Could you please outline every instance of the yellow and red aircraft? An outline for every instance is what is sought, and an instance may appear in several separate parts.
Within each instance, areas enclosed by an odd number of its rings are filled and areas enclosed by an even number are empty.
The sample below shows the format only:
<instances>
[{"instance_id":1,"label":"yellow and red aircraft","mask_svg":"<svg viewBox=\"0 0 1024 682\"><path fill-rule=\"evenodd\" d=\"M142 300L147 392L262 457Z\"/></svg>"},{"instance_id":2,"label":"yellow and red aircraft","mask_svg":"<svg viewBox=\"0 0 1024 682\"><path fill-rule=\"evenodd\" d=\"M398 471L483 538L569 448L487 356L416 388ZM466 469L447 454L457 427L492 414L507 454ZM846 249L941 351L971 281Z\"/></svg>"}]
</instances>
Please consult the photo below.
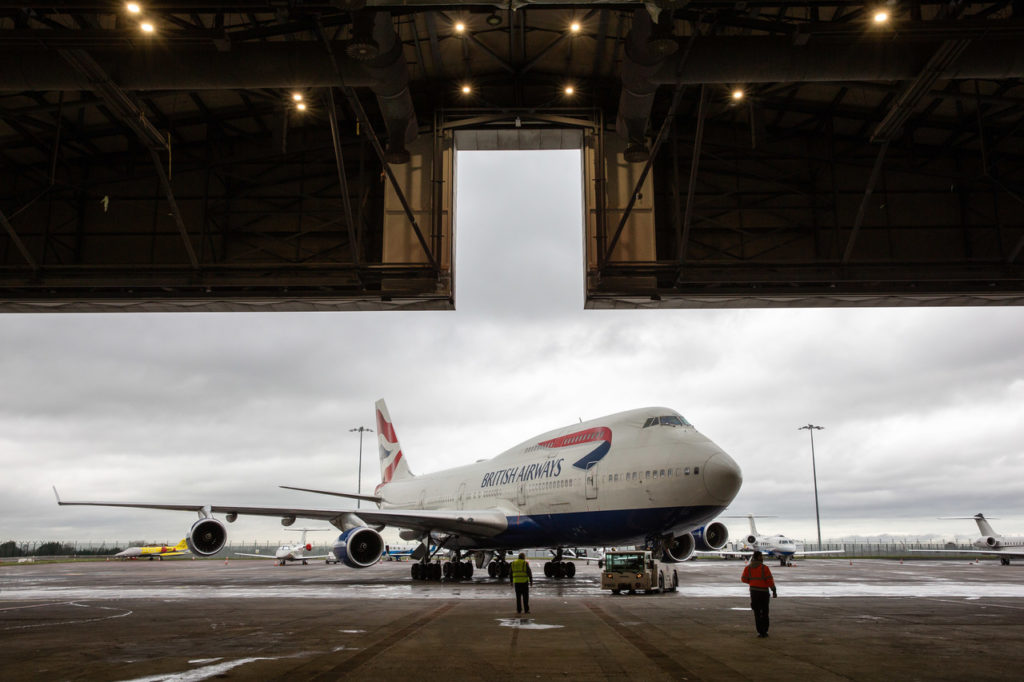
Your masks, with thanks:
<instances>
[{"instance_id":1,"label":"yellow and red aircraft","mask_svg":"<svg viewBox=\"0 0 1024 682\"><path fill-rule=\"evenodd\" d=\"M152 560L155 558L161 560L165 557L178 556L189 553L186 539L182 539L177 545L172 547L165 545L152 546L130 547L114 555L117 558L124 560L131 560L145 558Z\"/></svg>"}]
</instances>

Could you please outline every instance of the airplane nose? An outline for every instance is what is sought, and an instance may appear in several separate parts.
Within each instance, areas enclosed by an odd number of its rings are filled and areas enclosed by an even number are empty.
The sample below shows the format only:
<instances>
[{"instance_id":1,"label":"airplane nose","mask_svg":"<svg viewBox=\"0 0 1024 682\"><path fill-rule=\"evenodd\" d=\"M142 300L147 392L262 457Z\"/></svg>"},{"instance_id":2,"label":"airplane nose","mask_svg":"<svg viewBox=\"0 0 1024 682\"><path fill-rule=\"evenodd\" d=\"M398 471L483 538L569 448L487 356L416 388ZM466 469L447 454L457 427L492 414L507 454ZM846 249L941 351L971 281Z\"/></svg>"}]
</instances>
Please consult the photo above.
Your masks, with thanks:
<instances>
[{"instance_id":1,"label":"airplane nose","mask_svg":"<svg viewBox=\"0 0 1024 682\"><path fill-rule=\"evenodd\" d=\"M736 462L728 455L723 452L718 452L710 457L705 463L703 469L703 481L709 495L724 504L730 503L739 491L742 483L742 473Z\"/></svg>"}]
</instances>

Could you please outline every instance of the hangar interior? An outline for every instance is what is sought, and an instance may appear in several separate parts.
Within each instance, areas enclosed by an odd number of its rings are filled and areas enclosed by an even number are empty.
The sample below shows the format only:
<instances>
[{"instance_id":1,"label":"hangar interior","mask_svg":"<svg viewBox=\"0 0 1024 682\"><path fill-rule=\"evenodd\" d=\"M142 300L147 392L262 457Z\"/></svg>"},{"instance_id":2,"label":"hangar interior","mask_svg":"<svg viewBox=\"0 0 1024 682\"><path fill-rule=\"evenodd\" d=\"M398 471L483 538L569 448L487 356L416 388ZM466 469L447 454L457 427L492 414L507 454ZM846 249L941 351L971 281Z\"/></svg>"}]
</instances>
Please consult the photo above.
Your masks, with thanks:
<instances>
[{"instance_id":1,"label":"hangar interior","mask_svg":"<svg viewBox=\"0 0 1024 682\"><path fill-rule=\"evenodd\" d=\"M125 3L87 0L0 3L0 311L353 310L454 309L454 154L457 149L582 149L586 307L750 307L916 305L1015 305L1024 301L1024 2L739 0L570 3L523 0L490 4L418 0L258 0Z\"/></svg>"}]
</instances>

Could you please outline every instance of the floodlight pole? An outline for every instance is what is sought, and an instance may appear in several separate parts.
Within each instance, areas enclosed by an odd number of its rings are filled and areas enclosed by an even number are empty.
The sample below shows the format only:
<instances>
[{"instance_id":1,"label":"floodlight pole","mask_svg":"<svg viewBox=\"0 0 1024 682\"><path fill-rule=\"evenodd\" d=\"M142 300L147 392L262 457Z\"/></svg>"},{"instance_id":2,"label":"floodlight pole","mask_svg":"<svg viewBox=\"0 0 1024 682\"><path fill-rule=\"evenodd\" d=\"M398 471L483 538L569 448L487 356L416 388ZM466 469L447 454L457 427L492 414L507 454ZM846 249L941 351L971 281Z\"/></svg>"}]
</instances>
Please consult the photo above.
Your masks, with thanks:
<instances>
[{"instance_id":1,"label":"floodlight pole","mask_svg":"<svg viewBox=\"0 0 1024 682\"><path fill-rule=\"evenodd\" d=\"M798 430L809 430L812 454L812 469L814 484L815 504L817 528L818 546L818 550L822 549L818 495L816 476L816 469L813 436L813 430L822 430L824 427L809 424L798 428Z\"/></svg>"},{"instance_id":2,"label":"floodlight pole","mask_svg":"<svg viewBox=\"0 0 1024 682\"><path fill-rule=\"evenodd\" d=\"M361 477L362 455L362 448L363 432L373 432L373 429L361 426L350 429L350 432L359 432L360 436L359 441L359 458L358 471L357 494L361 494ZM361 500L357 498L357 509L361 507Z\"/></svg>"}]
</instances>

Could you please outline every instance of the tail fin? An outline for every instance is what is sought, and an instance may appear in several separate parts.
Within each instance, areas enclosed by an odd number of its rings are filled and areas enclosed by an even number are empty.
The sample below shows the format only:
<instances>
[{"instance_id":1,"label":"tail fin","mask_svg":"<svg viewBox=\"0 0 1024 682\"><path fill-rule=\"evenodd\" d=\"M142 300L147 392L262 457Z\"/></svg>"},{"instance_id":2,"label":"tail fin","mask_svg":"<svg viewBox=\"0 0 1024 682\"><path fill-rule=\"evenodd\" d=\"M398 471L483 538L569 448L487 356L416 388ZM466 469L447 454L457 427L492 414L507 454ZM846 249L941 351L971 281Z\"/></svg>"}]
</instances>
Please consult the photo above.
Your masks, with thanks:
<instances>
[{"instance_id":1,"label":"tail fin","mask_svg":"<svg viewBox=\"0 0 1024 682\"><path fill-rule=\"evenodd\" d=\"M983 536L987 536L998 537L999 534L995 532L982 513L978 513L973 517L977 524L980 531Z\"/></svg>"},{"instance_id":2,"label":"tail fin","mask_svg":"<svg viewBox=\"0 0 1024 682\"><path fill-rule=\"evenodd\" d=\"M755 516L752 514L748 515L751 534L756 537L758 534L755 523Z\"/></svg>"},{"instance_id":3,"label":"tail fin","mask_svg":"<svg viewBox=\"0 0 1024 682\"><path fill-rule=\"evenodd\" d=\"M384 400L380 399L375 403L381 473L381 486L396 480L412 478L413 476L403 455L402 449L394 429L388 409Z\"/></svg>"},{"instance_id":4,"label":"tail fin","mask_svg":"<svg viewBox=\"0 0 1024 682\"><path fill-rule=\"evenodd\" d=\"M187 538L183 538L173 549L176 551L188 551Z\"/></svg>"}]
</instances>

